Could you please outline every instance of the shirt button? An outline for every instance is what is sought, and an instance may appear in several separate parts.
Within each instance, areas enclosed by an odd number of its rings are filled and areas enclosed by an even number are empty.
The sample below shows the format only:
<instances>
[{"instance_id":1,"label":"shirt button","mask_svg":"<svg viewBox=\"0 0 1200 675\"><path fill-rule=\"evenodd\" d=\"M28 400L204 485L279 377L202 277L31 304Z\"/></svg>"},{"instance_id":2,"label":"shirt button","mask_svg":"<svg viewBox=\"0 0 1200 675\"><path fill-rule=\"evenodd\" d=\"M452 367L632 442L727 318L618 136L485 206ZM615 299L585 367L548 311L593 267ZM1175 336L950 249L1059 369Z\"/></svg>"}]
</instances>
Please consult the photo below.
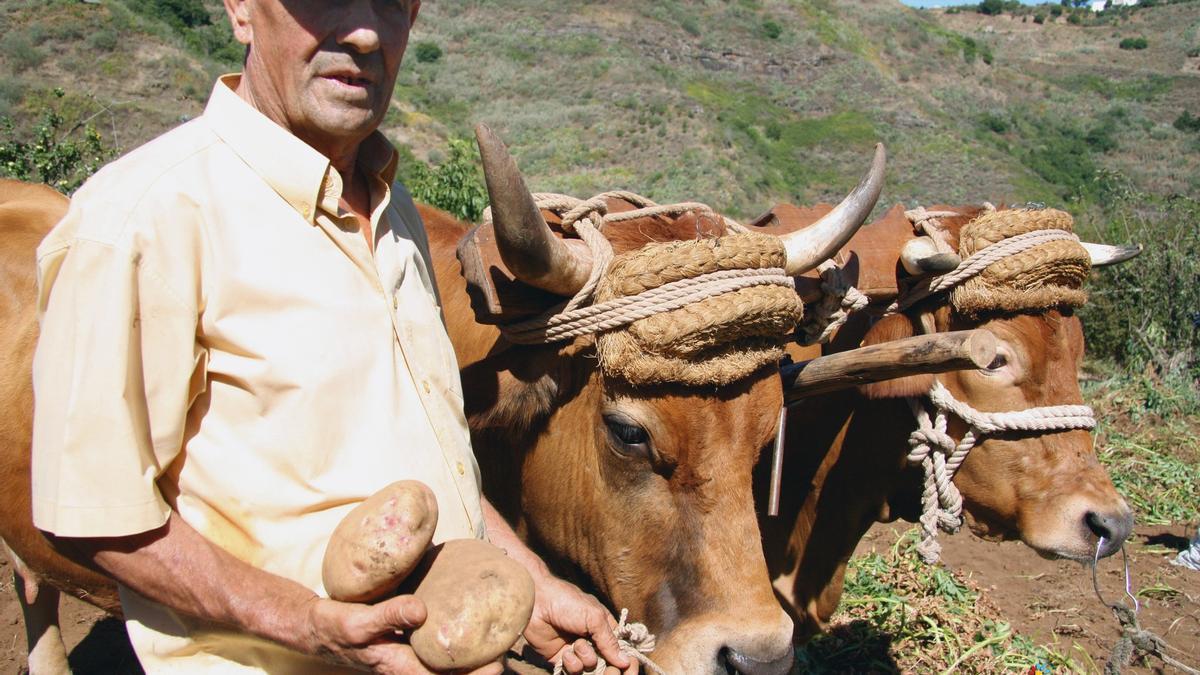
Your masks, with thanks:
<instances>
[{"instance_id":1,"label":"shirt button","mask_svg":"<svg viewBox=\"0 0 1200 675\"><path fill-rule=\"evenodd\" d=\"M456 465L457 470L460 476L465 476L465 466L463 462L459 461Z\"/></svg>"},{"instance_id":2,"label":"shirt button","mask_svg":"<svg viewBox=\"0 0 1200 675\"><path fill-rule=\"evenodd\" d=\"M428 394L431 392L431 388L429 383L426 379L422 381L422 386L426 394Z\"/></svg>"},{"instance_id":3,"label":"shirt button","mask_svg":"<svg viewBox=\"0 0 1200 675\"><path fill-rule=\"evenodd\" d=\"M394 310L398 310L398 305L399 303L398 296L393 296L393 302L392 302Z\"/></svg>"}]
</instances>

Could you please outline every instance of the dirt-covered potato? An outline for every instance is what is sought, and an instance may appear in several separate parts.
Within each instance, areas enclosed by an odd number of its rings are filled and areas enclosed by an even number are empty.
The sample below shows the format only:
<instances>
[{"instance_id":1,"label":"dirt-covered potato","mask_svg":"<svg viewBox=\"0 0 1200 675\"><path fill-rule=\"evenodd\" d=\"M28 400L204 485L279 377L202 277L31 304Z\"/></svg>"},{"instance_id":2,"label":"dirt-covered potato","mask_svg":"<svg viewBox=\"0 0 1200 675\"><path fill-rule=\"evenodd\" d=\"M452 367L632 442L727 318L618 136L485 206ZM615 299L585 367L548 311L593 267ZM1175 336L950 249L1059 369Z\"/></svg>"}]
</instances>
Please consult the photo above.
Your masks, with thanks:
<instances>
[{"instance_id":1,"label":"dirt-covered potato","mask_svg":"<svg viewBox=\"0 0 1200 675\"><path fill-rule=\"evenodd\" d=\"M406 480L392 483L357 506L345 517L333 532L324 556L322 574L325 588L331 599L349 602L373 602L392 594L400 583L420 562L430 545L438 519L437 502L430 488L418 481Z\"/></svg>"},{"instance_id":2,"label":"dirt-covered potato","mask_svg":"<svg viewBox=\"0 0 1200 675\"><path fill-rule=\"evenodd\" d=\"M419 659L431 670L442 672L473 669L497 660L516 642L530 619L534 598L533 582L526 570L496 547L479 539L450 540L432 549L418 568L402 587L400 593L414 593L427 606L427 621L410 635L410 642Z\"/></svg>"}]
</instances>

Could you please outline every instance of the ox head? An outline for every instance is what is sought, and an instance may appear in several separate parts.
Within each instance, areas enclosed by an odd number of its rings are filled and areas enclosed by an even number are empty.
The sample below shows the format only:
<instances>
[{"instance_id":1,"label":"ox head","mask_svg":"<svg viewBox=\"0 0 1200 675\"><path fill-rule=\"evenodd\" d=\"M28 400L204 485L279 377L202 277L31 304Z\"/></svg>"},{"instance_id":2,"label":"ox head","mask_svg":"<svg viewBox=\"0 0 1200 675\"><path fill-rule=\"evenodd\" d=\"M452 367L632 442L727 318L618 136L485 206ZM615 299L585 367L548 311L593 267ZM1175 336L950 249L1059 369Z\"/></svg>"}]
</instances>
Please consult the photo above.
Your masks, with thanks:
<instances>
[{"instance_id":1,"label":"ox head","mask_svg":"<svg viewBox=\"0 0 1200 675\"><path fill-rule=\"evenodd\" d=\"M493 471L493 479L520 483L519 503L496 504L510 515L519 514L518 529L562 572L597 590L614 609L627 608L632 619L644 622L658 636L654 659L669 673L786 673L792 665L792 622L773 595L763 556L751 489L751 473L761 450L773 441L783 400L776 365L770 363L729 381L699 386L670 382L634 384L597 367L596 339L587 336L558 346L507 346L482 365L494 376L495 399L483 406L466 405L476 435L512 449L518 467ZM518 280L559 297L575 294L592 273L592 256L579 241L556 237L538 209L505 147L483 127L477 130L492 207L497 246L504 263ZM882 179L882 153L868 177L831 216L784 243L788 270L794 274L814 266L846 242L872 209ZM616 254L639 251L648 243L713 238L727 233L721 217L690 212L678 217L650 217L608 224L604 232Z\"/></svg>"},{"instance_id":2,"label":"ox head","mask_svg":"<svg viewBox=\"0 0 1200 675\"><path fill-rule=\"evenodd\" d=\"M1102 538L1101 556L1114 553L1132 531L1132 512L1096 458L1091 434L1083 430L1029 433L1007 432L988 435L969 453L953 481L961 492L967 521L974 534L993 539L1019 539L1044 556L1091 561ZM905 313L888 317L871 328L864 342L870 344L906 337L920 331L943 331L984 328L999 338L996 358L984 369L911 377L867 386L864 393L875 398L921 396L930 390L935 377L959 400L982 412L1004 412L1083 403L1077 377L1084 350L1083 330L1068 301L1054 306L962 311L941 294L914 306ZM924 237L906 244L900 260L902 267L917 276L953 270L960 263L959 255L940 252ZM1140 249L1087 244L1077 255L1083 268L1118 263L1134 256ZM969 213L942 222L952 239L958 239L962 226L977 213ZM957 440L968 430L962 420L950 415L948 431Z\"/></svg>"}]
</instances>

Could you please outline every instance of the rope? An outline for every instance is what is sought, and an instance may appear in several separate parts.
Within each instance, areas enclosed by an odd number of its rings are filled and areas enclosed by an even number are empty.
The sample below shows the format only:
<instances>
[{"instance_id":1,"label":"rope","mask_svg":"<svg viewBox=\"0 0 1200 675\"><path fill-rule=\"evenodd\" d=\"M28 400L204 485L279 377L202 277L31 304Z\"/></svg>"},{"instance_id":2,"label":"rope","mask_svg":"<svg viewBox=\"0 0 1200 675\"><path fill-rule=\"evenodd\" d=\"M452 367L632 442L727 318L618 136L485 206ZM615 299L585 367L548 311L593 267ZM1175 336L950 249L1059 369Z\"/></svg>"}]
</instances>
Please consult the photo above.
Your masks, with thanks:
<instances>
[{"instance_id":1,"label":"rope","mask_svg":"<svg viewBox=\"0 0 1200 675\"><path fill-rule=\"evenodd\" d=\"M1141 608L1139 601L1132 591L1132 584L1128 557L1124 546L1120 548L1123 562L1125 594L1134 603L1132 608L1124 604L1106 602L1100 589L1097 574L1101 550L1105 541L1104 537L1099 537L1091 567L1092 584L1095 593L1101 604L1113 611L1114 615L1121 627L1121 636L1114 645L1104 668L1105 675L1120 675L1125 667L1130 665L1133 657L1137 651L1157 656L1166 663L1190 675L1200 675L1200 671L1194 669L1171 657L1166 650L1182 653L1153 632L1141 628L1137 615Z\"/></svg>"},{"instance_id":2,"label":"rope","mask_svg":"<svg viewBox=\"0 0 1200 675\"><path fill-rule=\"evenodd\" d=\"M620 297L603 303L562 311L503 327L506 338L515 343L529 344L562 341L589 334L613 330L654 314L670 311L707 298L755 286L776 285L794 289L794 283L782 268L722 270L676 281L629 296Z\"/></svg>"},{"instance_id":3,"label":"rope","mask_svg":"<svg viewBox=\"0 0 1200 675\"><path fill-rule=\"evenodd\" d=\"M815 307L805 313L805 319L796 332L796 341L803 346L819 343L825 344L832 336L849 319L852 314L867 307L871 299L847 281L840 267L831 258L817 266L821 279L822 298Z\"/></svg>"},{"instance_id":4,"label":"rope","mask_svg":"<svg viewBox=\"0 0 1200 675\"><path fill-rule=\"evenodd\" d=\"M628 610L622 608L618 625L614 630L621 652L627 656L638 660L645 671L654 675L667 675L648 655L656 648L656 638L643 623L627 622ZM598 663L595 668L585 671L584 675L603 675L608 664L602 658L597 656ZM561 660L554 665L553 675L562 675L565 671Z\"/></svg>"},{"instance_id":5,"label":"rope","mask_svg":"<svg viewBox=\"0 0 1200 675\"><path fill-rule=\"evenodd\" d=\"M1096 423L1092 409L1084 405L1063 405L1038 407L1014 412L982 412L955 398L943 384L935 379L927 395L935 413L932 419L921 398L911 397L906 399L917 421L917 429L910 434L907 461L923 468L922 514L919 521L922 531L922 540L916 549L926 563L936 563L940 556L940 545L935 541L938 529L954 534L961 527L962 498L952 479L969 452L984 435L1005 432L1050 433L1077 429L1092 430ZM970 427L961 440L956 442L947 432L948 413L954 414Z\"/></svg>"},{"instance_id":6,"label":"rope","mask_svg":"<svg viewBox=\"0 0 1200 675\"><path fill-rule=\"evenodd\" d=\"M1005 258L1053 241L1068 240L1079 242L1078 237L1072 233L1057 229L1033 230L1032 231L1007 238L981 249L964 260L955 270L929 279L923 284L914 288L910 293L892 303L885 312L889 314L899 312L932 295L949 290L980 274L991 265Z\"/></svg>"},{"instance_id":7,"label":"rope","mask_svg":"<svg viewBox=\"0 0 1200 675\"><path fill-rule=\"evenodd\" d=\"M588 280L570 300L539 316L500 328L508 341L520 344L539 344L573 339L580 336L613 330L654 314L670 311L704 299L755 286L776 285L794 288L794 281L780 268L718 271L666 284L640 293L595 305L591 304L598 285L613 258L613 250L602 231L607 224L648 217L675 216L691 211L723 220L727 230L745 233L748 229L733 220L720 217L707 205L697 202L659 205L644 197L628 191L609 191L584 200L554 193L536 193L532 195L537 208L561 214L563 231L576 233L589 248L593 262ZM623 200L637 207L629 212L608 213L609 199ZM484 223L490 222L492 217L490 207L483 214Z\"/></svg>"}]
</instances>

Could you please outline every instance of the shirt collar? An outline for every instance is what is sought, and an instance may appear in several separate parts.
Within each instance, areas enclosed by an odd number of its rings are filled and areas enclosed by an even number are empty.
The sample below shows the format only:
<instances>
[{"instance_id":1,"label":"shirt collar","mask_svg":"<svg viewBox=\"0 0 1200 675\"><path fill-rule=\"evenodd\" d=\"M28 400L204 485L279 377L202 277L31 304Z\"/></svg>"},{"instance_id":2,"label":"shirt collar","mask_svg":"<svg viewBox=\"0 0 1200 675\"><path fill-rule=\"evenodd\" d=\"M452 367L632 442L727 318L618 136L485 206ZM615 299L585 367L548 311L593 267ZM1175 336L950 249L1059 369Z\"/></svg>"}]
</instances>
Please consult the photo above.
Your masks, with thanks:
<instances>
[{"instance_id":1,"label":"shirt collar","mask_svg":"<svg viewBox=\"0 0 1200 675\"><path fill-rule=\"evenodd\" d=\"M229 74L218 79L205 110L204 117L214 132L281 197L306 220L313 223L318 207L335 214L342 185L340 175L333 169L329 159L272 121L240 97L235 90L240 81L240 74ZM394 180L398 157L396 151L380 132L376 131L361 144L358 161L370 176L375 176L387 186Z\"/></svg>"}]
</instances>

